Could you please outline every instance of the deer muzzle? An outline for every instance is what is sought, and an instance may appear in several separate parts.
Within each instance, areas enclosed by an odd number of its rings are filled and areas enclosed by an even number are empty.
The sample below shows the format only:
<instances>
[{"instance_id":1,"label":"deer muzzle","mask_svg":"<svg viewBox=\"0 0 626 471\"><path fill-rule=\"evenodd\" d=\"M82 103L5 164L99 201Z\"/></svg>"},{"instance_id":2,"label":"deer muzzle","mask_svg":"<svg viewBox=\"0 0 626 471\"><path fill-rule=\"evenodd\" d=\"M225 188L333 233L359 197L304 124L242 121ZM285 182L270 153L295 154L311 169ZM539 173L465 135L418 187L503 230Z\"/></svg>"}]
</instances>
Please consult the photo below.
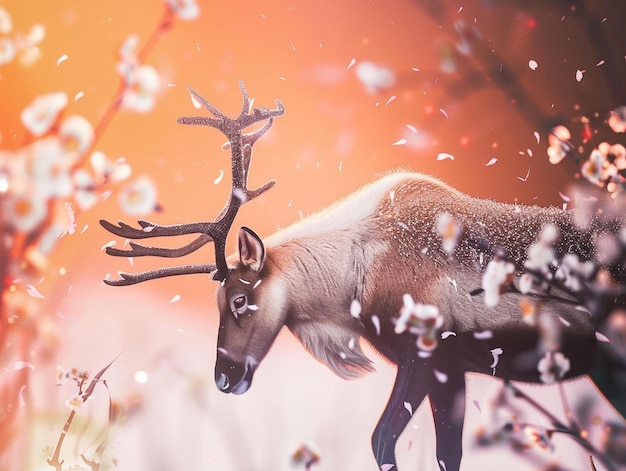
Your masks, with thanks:
<instances>
[{"instance_id":1,"label":"deer muzzle","mask_svg":"<svg viewBox=\"0 0 626 471\"><path fill-rule=\"evenodd\" d=\"M243 394L250 388L252 380L256 367L257 362L251 357L247 357L244 363L234 361L223 355L218 355L215 368L215 380L217 388L224 393L231 393L237 395Z\"/></svg>"}]
</instances>

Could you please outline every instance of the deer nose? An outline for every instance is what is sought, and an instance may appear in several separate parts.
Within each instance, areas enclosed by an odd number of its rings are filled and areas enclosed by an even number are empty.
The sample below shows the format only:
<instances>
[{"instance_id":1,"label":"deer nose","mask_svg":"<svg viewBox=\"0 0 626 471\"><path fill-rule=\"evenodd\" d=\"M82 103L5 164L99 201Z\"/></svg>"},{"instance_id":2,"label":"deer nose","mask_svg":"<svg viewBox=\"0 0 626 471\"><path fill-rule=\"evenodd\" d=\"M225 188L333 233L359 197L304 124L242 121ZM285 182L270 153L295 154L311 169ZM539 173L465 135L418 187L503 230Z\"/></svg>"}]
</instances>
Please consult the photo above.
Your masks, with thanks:
<instances>
[{"instance_id":1,"label":"deer nose","mask_svg":"<svg viewBox=\"0 0 626 471\"><path fill-rule=\"evenodd\" d=\"M218 357L215 368L215 381L219 390L225 393L229 393L243 380L247 370L246 365L223 357Z\"/></svg>"}]
</instances>

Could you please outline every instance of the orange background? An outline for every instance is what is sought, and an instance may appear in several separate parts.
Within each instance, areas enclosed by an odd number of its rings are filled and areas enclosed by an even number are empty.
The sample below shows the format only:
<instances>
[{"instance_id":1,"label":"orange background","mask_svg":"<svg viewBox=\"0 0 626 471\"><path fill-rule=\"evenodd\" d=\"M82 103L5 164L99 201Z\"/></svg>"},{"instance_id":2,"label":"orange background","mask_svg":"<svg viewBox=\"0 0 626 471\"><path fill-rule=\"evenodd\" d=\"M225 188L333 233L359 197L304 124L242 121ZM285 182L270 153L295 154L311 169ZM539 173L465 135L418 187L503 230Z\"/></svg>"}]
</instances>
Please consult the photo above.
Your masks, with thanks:
<instances>
[{"instance_id":1,"label":"orange background","mask_svg":"<svg viewBox=\"0 0 626 471\"><path fill-rule=\"evenodd\" d=\"M447 13L435 19L424 6L439 2L379 1L283 1L199 2L201 16L192 22L176 21L146 60L160 74L161 84L154 110L145 114L120 111L95 146L111 158L126 157L136 175L147 173L156 179L162 211L147 218L162 224L214 219L228 194L229 153L219 150L225 138L213 129L176 125L176 117L205 113L192 107L187 84L230 116L239 112L241 100L236 80L243 79L257 106L273 107L277 97L285 104L286 115L275 120L272 131L256 144L250 179L252 187L276 179L276 187L242 209L235 223L250 226L265 236L328 204L388 170L402 167L433 175L474 196L504 201L558 206L577 169L573 162L551 167L546 158L547 134L552 124L572 125L574 144L582 143L578 118L588 115L601 140L607 111L626 102L610 88L626 78L622 33L625 14L614 1L610 10L590 1L585 16L606 34L607 42L599 51L581 19L582 8L533 2L522 11L512 2L442 2ZM131 374L140 368L151 373L164 354L171 364L181 350L192 359L184 360L211 399L210 412L203 416L210 423L218 406L234 431L229 443L254 433L255 411L274 423L258 428L262 438L248 438L251 460L283 459L289 453L271 440L279 435L296 443L309 437L322 445L322 469L376 469L368 451L370 434L392 384L393 369L379 363L380 374L345 385L312 361L288 335L282 335L255 379L255 385L244 398L216 396L212 382L217 320L213 297L214 285L203 276L166 279L128 288L112 288L100 284L105 274L163 266L168 261L136 260L133 267L124 259L108 258L100 248L114 238L98 225L98 219L133 221L123 215L114 197L78 217L78 233L62 239L38 288L46 297L46 308L59 313L59 363L97 370L121 351L125 352L108 379L113 396L121 397L136 387L153 400L152 430L169 427L165 411L169 378L157 389L134 385ZM117 49L129 33L138 33L142 45L163 13L159 0L110 1L74 0L43 1L0 1L12 15L15 30L24 32L37 22L47 27L40 61L28 69L12 64L0 66L0 145L14 149L26 138L18 113L39 94L63 90L70 98L67 114L81 114L96 124L117 90ZM349 65L354 57L357 64L369 60L396 72L396 85L379 95L368 94ZM455 21L477 26L482 36L471 55L458 57L457 72L442 73L439 62L458 40ZM423 149L394 144L406 134L408 124L427 134ZM67 391L53 393L43 368L38 376L47 407L54 408ZM220 449L207 444L207 469L220 469ZM496 85L505 73L516 78L517 90L504 90ZM521 111L528 101L516 93L521 90L538 106L533 119ZM189 257L189 261L207 263L214 257L209 247ZM354 397L361 397L362 409L347 411ZM436 160L442 151L454 155L454 160ZM574 78L578 68L586 71L582 83ZM221 184L213 184L222 169L227 173ZM167 443L171 436L156 437L154 443ZM538 61L537 71L528 67L530 59ZM194 435L193 416L187 424ZM303 410L311 415L296 420ZM366 389L376 397L361 396ZM497 164L485 166L495 156Z\"/></svg>"}]
</instances>

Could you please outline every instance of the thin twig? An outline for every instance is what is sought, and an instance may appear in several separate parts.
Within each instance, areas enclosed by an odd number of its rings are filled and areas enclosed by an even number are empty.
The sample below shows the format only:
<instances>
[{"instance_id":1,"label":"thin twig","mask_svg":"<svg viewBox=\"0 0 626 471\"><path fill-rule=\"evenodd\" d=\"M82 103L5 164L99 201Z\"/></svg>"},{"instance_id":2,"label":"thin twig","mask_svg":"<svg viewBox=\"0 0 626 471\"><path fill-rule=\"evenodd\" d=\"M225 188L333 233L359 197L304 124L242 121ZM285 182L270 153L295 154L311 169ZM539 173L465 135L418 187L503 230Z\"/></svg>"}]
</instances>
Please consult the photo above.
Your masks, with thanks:
<instances>
[{"instance_id":1,"label":"thin twig","mask_svg":"<svg viewBox=\"0 0 626 471\"><path fill-rule=\"evenodd\" d=\"M552 424L554 428L553 432L562 433L569 436L587 451L598 458L609 471L618 471L617 467L613 464L610 458L605 454L596 449L589 441L581 436L579 432L566 425L544 407L525 393L520 389L511 383L506 383L506 387L510 388L517 397L522 399L546 417Z\"/></svg>"},{"instance_id":2,"label":"thin twig","mask_svg":"<svg viewBox=\"0 0 626 471\"><path fill-rule=\"evenodd\" d=\"M62 466L65 460L59 460L61 449L69 428L73 421L76 413L76 409L72 409L66 421L57 441L52 457L47 459L48 464L53 467L58 471L62 471ZM102 376L119 356L115 358L103 368L94 376L86 390L82 392L83 380L79 384L79 391L81 391L83 403L91 396L97 384L99 383Z\"/></svg>"}]
</instances>

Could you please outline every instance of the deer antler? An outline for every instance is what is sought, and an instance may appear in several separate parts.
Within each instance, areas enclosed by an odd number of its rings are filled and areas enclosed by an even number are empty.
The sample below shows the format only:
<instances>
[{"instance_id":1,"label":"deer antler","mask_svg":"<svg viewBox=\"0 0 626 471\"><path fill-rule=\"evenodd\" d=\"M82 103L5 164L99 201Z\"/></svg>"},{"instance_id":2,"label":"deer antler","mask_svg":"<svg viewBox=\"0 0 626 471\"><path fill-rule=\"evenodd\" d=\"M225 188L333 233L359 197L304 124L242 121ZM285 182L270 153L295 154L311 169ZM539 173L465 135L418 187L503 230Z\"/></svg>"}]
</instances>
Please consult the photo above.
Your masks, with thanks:
<instances>
[{"instance_id":1,"label":"deer antler","mask_svg":"<svg viewBox=\"0 0 626 471\"><path fill-rule=\"evenodd\" d=\"M226 147L231 149L231 168L232 182L231 193L223 209L213 222L201 222L163 226L143 220L138 221L140 229L121 222L116 225L101 219L100 224L108 231L116 235L130 239L138 239L176 236L190 234L200 234L191 242L175 249L145 246L134 242L130 242L130 249L124 250L111 247L106 248L107 254L114 256L135 257L142 256L181 257L195 251L207 243L213 241L215 249L215 264L186 265L158 269L136 274L120 273L121 279L104 281L110 285L129 285L157 278L178 275L198 273L215 273L214 280L223 281L228 274L225 252L226 238L240 206L270 189L276 182L270 181L255 190L248 189L247 181L254 143L270 129L273 123L273 117L284 115L284 105L276 99L276 109L254 108L250 113L250 99L241 79L239 85L243 99L242 109L238 117L234 119L230 118L216 108L191 88L189 92L212 113L215 117L181 117L176 120L179 124L209 126L219 130L229 139ZM243 135L243 130L260 121L267 121L259 130Z\"/></svg>"}]
</instances>

